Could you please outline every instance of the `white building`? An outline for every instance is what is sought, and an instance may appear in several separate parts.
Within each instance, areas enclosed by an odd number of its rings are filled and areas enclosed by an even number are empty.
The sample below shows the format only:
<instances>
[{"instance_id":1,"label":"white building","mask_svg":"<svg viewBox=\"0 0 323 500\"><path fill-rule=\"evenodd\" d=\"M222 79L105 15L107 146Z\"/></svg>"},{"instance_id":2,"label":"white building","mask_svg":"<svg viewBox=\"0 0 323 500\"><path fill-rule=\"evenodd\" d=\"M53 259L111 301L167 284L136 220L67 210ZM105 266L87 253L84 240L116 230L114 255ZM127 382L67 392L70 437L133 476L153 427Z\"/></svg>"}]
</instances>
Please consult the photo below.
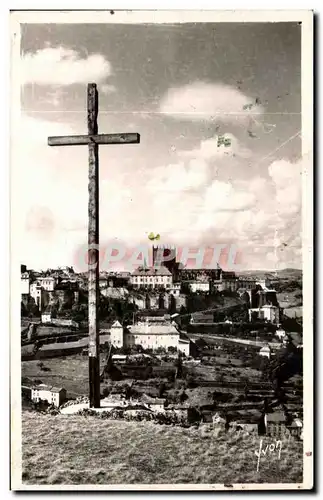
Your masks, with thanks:
<instances>
[{"instance_id":1,"label":"white building","mask_svg":"<svg viewBox=\"0 0 323 500\"><path fill-rule=\"evenodd\" d=\"M124 346L124 331L123 327L120 323L119 321L115 321L112 325L110 331L110 340L111 344L115 347L120 348Z\"/></svg>"},{"instance_id":2,"label":"white building","mask_svg":"<svg viewBox=\"0 0 323 500\"><path fill-rule=\"evenodd\" d=\"M126 347L132 347L139 344L144 349L156 350L163 347L166 351L169 347L173 347L187 356L190 356L191 352L191 341L187 338L181 338L179 333L174 324L170 321L165 321L163 317L160 321L151 321L147 319L146 321L141 321L124 329L119 321L115 321L111 327L110 332L110 341L113 346L117 348Z\"/></svg>"},{"instance_id":3,"label":"white building","mask_svg":"<svg viewBox=\"0 0 323 500\"><path fill-rule=\"evenodd\" d=\"M193 282L190 282L189 285L190 290L192 293L201 292L209 292L210 290L210 285L209 281L203 282L205 281L197 281Z\"/></svg>"},{"instance_id":4,"label":"white building","mask_svg":"<svg viewBox=\"0 0 323 500\"><path fill-rule=\"evenodd\" d=\"M54 277L48 276L46 277L39 277L37 281L42 288L47 291L52 291L54 290L57 283L57 281Z\"/></svg>"},{"instance_id":5,"label":"white building","mask_svg":"<svg viewBox=\"0 0 323 500\"><path fill-rule=\"evenodd\" d=\"M218 279L220 280L213 280L212 282L212 286L213 290L216 290L220 292L224 290L224 286L225 287L223 282L222 279Z\"/></svg>"},{"instance_id":6,"label":"white building","mask_svg":"<svg viewBox=\"0 0 323 500\"><path fill-rule=\"evenodd\" d=\"M278 328L275 333L275 334L279 339L284 340L282 339L286 338L286 331L281 328Z\"/></svg>"},{"instance_id":7,"label":"white building","mask_svg":"<svg viewBox=\"0 0 323 500\"><path fill-rule=\"evenodd\" d=\"M250 308L249 311L249 321L253 321L252 320L254 313L258 319L262 320L266 320L271 323L276 324L280 323L279 322L279 309L277 306L273 306L273 305L268 304L266 305L261 306L263 307L255 308Z\"/></svg>"},{"instance_id":8,"label":"white building","mask_svg":"<svg viewBox=\"0 0 323 500\"><path fill-rule=\"evenodd\" d=\"M41 318L41 322L44 323L51 323L52 321L52 317L51 312L44 312L43 314L42 312Z\"/></svg>"},{"instance_id":9,"label":"white building","mask_svg":"<svg viewBox=\"0 0 323 500\"><path fill-rule=\"evenodd\" d=\"M28 294L28 296L30 292L30 288L31 278L29 272L25 272L21 274L21 294Z\"/></svg>"},{"instance_id":10,"label":"white building","mask_svg":"<svg viewBox=\"0 0 323 500\"><path fill-rule=\"evenodd\" d=\"M191 341L187 339L179 338L178 341L177 349L180 353L181 352L187 356L187 357L191 355Z\"/></svg>"},{"instance_id":11,"label":"white building","mask_svg":"<svg viewBox=\"0 0 323 500\"><path fill-rule=\"evenodd\" d=\"M172 286L172 275L170 271L164 266L158 267L141 267L133 272L130 278L130 282L134 287L161 288L170 289Z\"/></svg>"},{"instance_id":12,"label":"white building","mask_svg":"<svg viewBox=\"0 0 323 500\"><path fill-rule=\"evenodd\" d=\"M39 309L40 310L41 310L44 299L45 292L41 285L37 282L35 282L30 285L30 295L34 300Z\"/></svg>"},{"instance_id":13,"label":"white building","mask_svg":"<svg viewBox=\"0 0 323 500\"><path fill-rule=\"evenodd\" d=\"M167 349L170 347L178 348L179 340L179 333L173 324L169 323L161 324L150 324L147 320L146 322L142 322L129 326L125 334L125 345L131 347L135 345L140 345L145 349L150 349L155 350L161 347Z\"/></svg>"},{"instance_id":14,"label":"white building","mask_svg":"<svg viewBox=\"0 0 323 500\"><path fill-rule=\"evenodd\" d=\"M37 402L41 401L46 401L51 404L58 407L66 400L66 390L62 388L48 386L44 384L40 384L39 386L33 387L31 393L31 397L32 401Z\"/></svg>"},{"instance_id":15,"label":"white building","mask_svg":"<svg viewBox=\"0 0 323 500\"><path fill-rule=\"evenodd\" d=\"M260 356L267 357L269 360L271 355L271 350L269 346L270 345L265 345L267 346L262 347L259 352L259 354Z\"/></svg>"},{"instance_id":16,"label":"white building","mask_svg":"<svg viewBox=\"0 0 323 500\"><path fill-rule=\"evenodd\" d=\"M173 283L169 289L169 293L173 295L174 297L178 297L180 295L181 287L181 283Z\"/></svg>"}]
</instances>

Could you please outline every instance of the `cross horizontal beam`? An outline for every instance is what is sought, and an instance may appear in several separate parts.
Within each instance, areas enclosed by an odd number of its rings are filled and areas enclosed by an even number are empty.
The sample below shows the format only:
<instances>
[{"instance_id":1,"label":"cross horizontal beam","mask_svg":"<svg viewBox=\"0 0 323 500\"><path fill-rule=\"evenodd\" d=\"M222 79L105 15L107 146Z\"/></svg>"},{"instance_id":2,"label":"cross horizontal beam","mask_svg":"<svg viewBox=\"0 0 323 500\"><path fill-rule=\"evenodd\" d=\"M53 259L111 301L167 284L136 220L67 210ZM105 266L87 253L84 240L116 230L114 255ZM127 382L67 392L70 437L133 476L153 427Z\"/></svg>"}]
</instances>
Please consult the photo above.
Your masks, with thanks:
<instances>
[{"instance_id":1,"label":"cross horizontal beam","mask_svg":"<svg viewBox=\"0 0 323 500\"><path fill-rule=\"evenodd\" d=\"M140 144L140 134L136 133L117 133L115 134L105 134L87 135L65 136L56 136L48 137L48 145L51 146L78 145L101 144L106 144L110 145L117 144Z\"/></svg>"}]
</instances>

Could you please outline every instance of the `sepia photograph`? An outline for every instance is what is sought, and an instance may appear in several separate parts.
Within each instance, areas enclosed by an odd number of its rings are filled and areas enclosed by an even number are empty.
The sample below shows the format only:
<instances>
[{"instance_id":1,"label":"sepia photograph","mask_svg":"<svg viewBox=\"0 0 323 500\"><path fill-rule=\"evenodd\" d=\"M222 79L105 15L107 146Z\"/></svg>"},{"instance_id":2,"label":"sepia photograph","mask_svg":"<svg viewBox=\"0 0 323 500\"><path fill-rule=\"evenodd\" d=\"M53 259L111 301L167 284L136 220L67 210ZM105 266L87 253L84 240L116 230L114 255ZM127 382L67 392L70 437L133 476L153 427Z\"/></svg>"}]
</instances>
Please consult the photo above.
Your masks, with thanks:
<instances>
[{"instance_id":1,"label":"sepia photograph","mask_svg":"<svg viewBox=\"0 0 323 500\"><path fill-rule=\"evenodd\" d=\"M313 486L313 213L313 96L312 11L16 11L11 13L11 162L10 166L11 244L11 490L310 490Z\"/></svg>"}]
</instances>

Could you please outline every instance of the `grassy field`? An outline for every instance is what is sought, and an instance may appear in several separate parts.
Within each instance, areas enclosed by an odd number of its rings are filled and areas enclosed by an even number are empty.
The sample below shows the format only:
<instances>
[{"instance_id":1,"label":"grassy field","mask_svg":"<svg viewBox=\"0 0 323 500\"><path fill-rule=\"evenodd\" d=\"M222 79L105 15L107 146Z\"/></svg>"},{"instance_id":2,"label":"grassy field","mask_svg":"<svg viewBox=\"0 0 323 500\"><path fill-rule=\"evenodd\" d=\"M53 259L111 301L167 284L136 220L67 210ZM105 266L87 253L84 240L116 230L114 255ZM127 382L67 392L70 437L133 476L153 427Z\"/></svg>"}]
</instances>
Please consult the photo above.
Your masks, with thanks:
<instances>
[{"instance_id":1,"label":"grassy field","mask_svg":"<svg viewBox=\"0 0 323 500\"><path fill-rule=\"evenodd\" d=\"M223 433L216 437L210 432L206 432L206 426L196 429L164 426L151 423L101 420L95 417L67 416L52 416L27 411L23 413L23 484L158 484L192 483L205 484L228 484L252 482L289 483L302 483L302 444L293 440L283 441L281 460L277 459L277 453L261 458L259 472L257 473L257 458L254 451L259 450L259 438L255 435Z\"/></svg>"},{"instance_id":2,"label":"grassy field","mask_svg":"<svg viewBox=\"0 0 323 500\"><path fill-rule=\"evenodd\" d=\"M22 362L22 377L26 377L32 381L39 380L49 385L62 386L66 389L69 397L87 394L88 390L88 356L74 355L76 356L60 357L42 360L46 368L49 368L50 371L43 372L38 365L39 360L25 361ZM101 359L101 363L103 366L104 359L102 355Z\"/></svg>"}]
</instances>

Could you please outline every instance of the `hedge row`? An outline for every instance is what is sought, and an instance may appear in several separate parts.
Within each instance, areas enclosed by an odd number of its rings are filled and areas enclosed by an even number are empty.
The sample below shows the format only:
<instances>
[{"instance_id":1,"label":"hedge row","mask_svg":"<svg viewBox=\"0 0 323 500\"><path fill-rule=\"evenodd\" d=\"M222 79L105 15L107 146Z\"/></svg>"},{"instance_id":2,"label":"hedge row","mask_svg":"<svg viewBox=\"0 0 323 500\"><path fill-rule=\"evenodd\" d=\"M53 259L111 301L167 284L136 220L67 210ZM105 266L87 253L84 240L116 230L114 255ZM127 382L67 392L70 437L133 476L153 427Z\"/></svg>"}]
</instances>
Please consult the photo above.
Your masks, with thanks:
<instances>
[{"instance_id":1,"label":"hedge row","mask_svg":"<svg viewBox=\"0 0 323 500\"><path fill-rule=\"evenodd\" d=\"M154 413L149 411L141 410L134 413L118 409L104 412L100 412L90 409L82 409L77 414L84 417L93 416L101 419L135 421L150 421L158 424L171 425L175 425L187 427L198 422L190 422L186 414L187 413L176 413L172 411L158 412Z\"/></svg>"}]
</instances>

